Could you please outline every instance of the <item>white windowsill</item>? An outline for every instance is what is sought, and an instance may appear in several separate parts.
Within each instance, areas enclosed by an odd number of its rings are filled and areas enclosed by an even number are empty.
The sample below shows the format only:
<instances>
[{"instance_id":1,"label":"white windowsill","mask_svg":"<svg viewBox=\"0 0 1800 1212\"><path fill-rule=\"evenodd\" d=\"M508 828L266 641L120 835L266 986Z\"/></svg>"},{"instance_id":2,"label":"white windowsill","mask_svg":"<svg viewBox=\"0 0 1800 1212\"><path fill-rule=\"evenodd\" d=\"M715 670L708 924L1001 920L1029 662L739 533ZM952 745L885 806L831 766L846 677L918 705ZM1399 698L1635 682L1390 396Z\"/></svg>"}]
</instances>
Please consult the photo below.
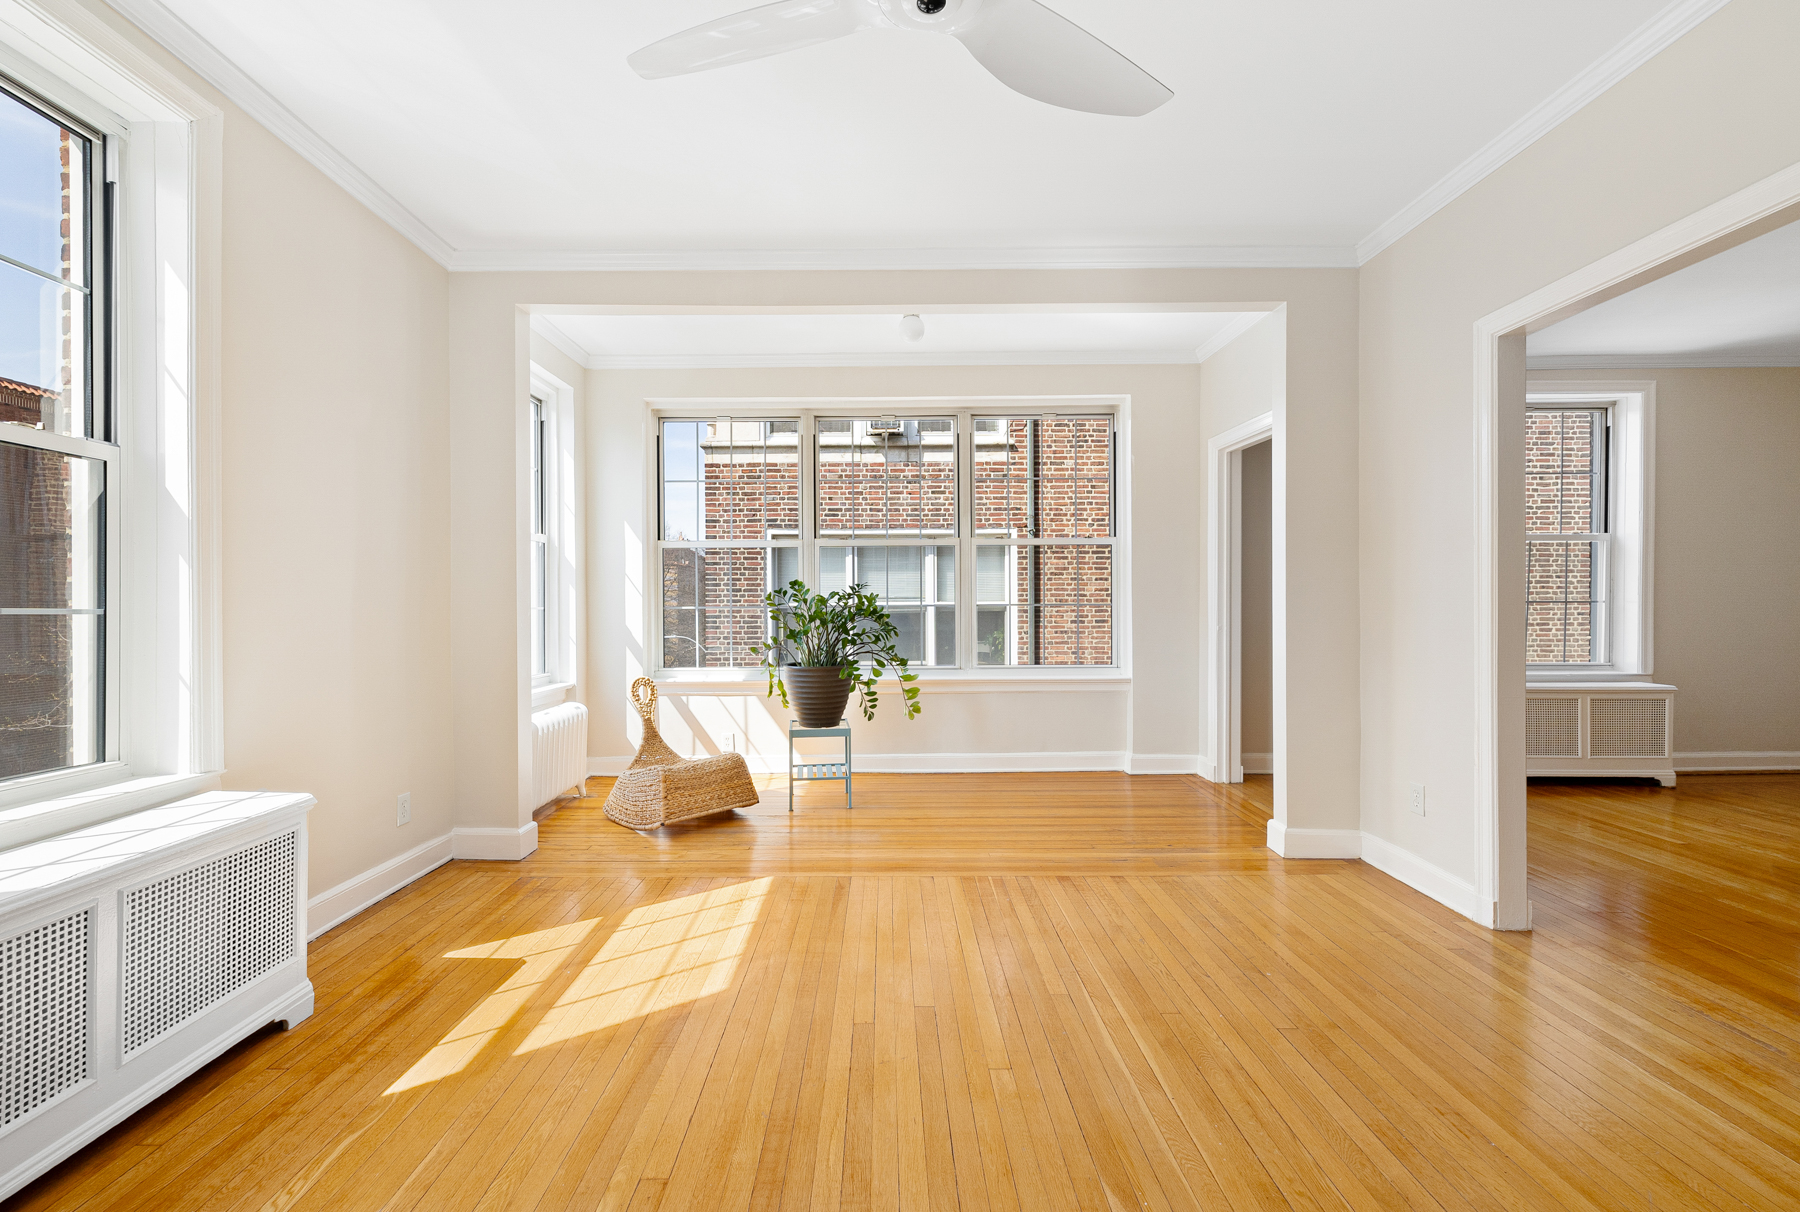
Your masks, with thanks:
<instances>
[{"instance_id":1,"label":"white windowsill","mask_svg":"<svg viewBox=\"0 0 1800 1212\"><path fill-rule=\"evenodd\" d=\"M161 805L201 793L220 789L220 772L187 775L166 775L124 779L74 792L12 804L0 810L0 850L6 850L132 812ZM120 763L107 764L117 772L125 769Z\"/></svg>"},{"instance_id":2,"label":"white windowsill","mask_svg":"<svg viewBox=\"0 0 1800 1212\"><path fill-rule=\"evenodd\" d=\"M557 682L534 687L532 691L531 708L534 712L562 704L566 701L568 693L574 689L574 682Z\"/></svg>"},{"instance_id":3,"label":"white windowsill","mask_svg":"<svg viewBox=\"0 0 1800 1212\"><path fill-rule=\"evenodd\" d=\"M1579 667L1527 666L1527 680L1531 683L1556 682L1648 681L1649 675L1643 673L1625 672L1609 667Z\"/></svg>"},{"instance_id":4,"label":"white windowsill","mask_svg":"<svg viewBox=\"0 0 1800 1212\"><path fill-rule=\"evenodd\" d=\"M920 669L915 684L923 693L1030 692L1074 692L1124 688L1131 684L1131 675L1115 667L1097 667L1083 670L1034 667L1009 671ZM657 672L653 677L662 693L678 695L714 694L766 696L768 675L761 669L746 670L677 670ZM897 687L899 678L889 675L880 681L884 687Z\"/></svg>"}]
</instances>

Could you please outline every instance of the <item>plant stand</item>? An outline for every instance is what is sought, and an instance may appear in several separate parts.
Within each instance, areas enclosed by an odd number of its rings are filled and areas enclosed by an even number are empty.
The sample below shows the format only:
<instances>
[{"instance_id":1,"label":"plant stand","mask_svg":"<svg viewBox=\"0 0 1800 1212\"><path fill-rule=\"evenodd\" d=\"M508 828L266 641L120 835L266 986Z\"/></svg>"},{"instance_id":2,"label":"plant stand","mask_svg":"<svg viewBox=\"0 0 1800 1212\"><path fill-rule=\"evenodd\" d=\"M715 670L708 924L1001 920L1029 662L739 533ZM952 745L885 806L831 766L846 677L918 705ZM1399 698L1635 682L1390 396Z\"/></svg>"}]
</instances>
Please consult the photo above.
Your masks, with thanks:
<instances>
[{"instance_id":1,"label":"plant stand","mask_svg":"<svg viewBox=\"0 0 1800 1212\"><path fill-rule=\"evenodd\" d=\"M789 812L794 811L794 784L803 781L843 781L846 791L846 808L853 808L852 795L852 753L851 730L846 720L840 720L840 726L833 728L801 728L797 721L791 721L788 732L789 746ZM843 762L795 763L794 741L800 738L839 737L843 743Z\"/></svg>"}]
</instances>

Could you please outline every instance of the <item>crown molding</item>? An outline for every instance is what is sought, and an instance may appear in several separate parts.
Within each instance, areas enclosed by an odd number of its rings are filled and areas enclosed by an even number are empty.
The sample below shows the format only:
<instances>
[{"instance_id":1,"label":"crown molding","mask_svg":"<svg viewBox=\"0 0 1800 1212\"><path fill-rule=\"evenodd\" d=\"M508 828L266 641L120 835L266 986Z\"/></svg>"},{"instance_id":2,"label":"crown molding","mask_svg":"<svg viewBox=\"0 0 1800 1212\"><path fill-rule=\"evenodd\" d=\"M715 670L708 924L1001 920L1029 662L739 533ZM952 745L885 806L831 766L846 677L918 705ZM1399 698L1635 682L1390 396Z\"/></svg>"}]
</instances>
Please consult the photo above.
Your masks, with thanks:
<instances>
[{"instance_id":1,"label":"crown molding","mask_svg":"<svg viewBox=\"0 0 1800 1212\"><path fill-rule=\"evenodd\" d=\"M1193 365L1197 362L1192 350L1148 351L984 351L943 353L747 354L635 355L575 354L573 342L555 340L546 330L534 329L589 370L688 370L992 366Z\"/></svg>"},{"instance_id":2,"label":"crown molding","mask_svg":"<svg viewBox=\"0 0 1800 1212\"><path fill-rule=\"evenodd\" d=\"M691 272L1045 270L1276 268L1356 268L1355 249L1335 246L1143 247L1145 248L741 250L693 251L663 250L584 252L463 251L453 254L447 264L455 272Z\"/></svg>"},{"instance_id":3,"label":"crown molding","mask_svg":"<svg viewBox=\"0 0 1800 1212\"><path fill-rule=\"evenodd\" d=\"M1676 0L1658 14L1364 238L1356 246L1356 265L1365 264L1495 171L1726 5L1730 0Z\"/></svg>"},{"instance_id":4,"label":"crown molding","mask_svg":"<svg viewBox=\"0 0 1800 1212\"><path fill-rule=\"evenodd\" d=\"M1580 370L1696 369L1719 368L1777 368L1800 367L1800 356L1790 355L1650 354L1528 355L1526 368L1530 371Z\"/></svg>"},{"instance_id":5,"label":"crown molding","mask_svg":"<svg viewBox=\"0 0 1800 1212\"><path fill-rule=\"evenodd\" d=\"M569 335L540 315L532 315L530 323L531 331L542 338L578 365L586 369L594 369L590 364L590 356L584 348Z\"/></svg>"},{"instance_id":6,"label":"crown molding","mask_svg":"<svg viewBox=\"0 0 1800 1212\"><path fill-rule=\"evenodd\" d=\"M367 208L438 263L449 268L454 251L450 244L247 74L159 0L107 0L119 12Z\"/></svg>"}]
</instances>

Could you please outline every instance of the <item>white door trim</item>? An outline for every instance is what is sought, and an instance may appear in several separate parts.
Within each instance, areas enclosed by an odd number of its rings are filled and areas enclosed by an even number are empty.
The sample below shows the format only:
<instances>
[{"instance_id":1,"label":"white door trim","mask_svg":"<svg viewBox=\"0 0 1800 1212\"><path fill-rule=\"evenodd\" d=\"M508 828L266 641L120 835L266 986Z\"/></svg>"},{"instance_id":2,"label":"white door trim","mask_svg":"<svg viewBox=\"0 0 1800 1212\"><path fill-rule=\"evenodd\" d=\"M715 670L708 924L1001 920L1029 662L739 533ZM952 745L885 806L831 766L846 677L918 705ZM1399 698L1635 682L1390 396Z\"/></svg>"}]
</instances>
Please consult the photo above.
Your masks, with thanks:
<instances>
[{"instance_id":1,"label":"white door trim","mask_svg":"<svg viewBox=\"0 0 1800 1212\"><path fill-rule=\"evenodd\" d=\"M1800 218L1800 164L1796 164L1625 247L1477 321L1474 332L1475 406L1474 478L1475 492L1475 787L1478 921L1497 929L1529 929L1530 914L1526 891L1524 717L1523 536L1504 504L1516 479L1522 492L1522 444L1503 445L1502 419L1510 414L1512 401L1524 408L1524 335Z\"/></svg>"},{"instance_id":2,"label":"white door trim","mask_svg":"<svg viewBox=\"0 0 1800 1212\"><path fill-rule=\"evenodd\" d=\"M1242 451L1274 436L1274 413L1269 411L1208 440L1208 463L1210 483L1208 556L1209 562L1209 661L1205 697L1211 708L1210 777L1216 783L1241 783L1244 777L1241 742L1241 577ZM1281 730L1277 730L1276 746L1282 745Z\"/></svg>"}]
</instances>

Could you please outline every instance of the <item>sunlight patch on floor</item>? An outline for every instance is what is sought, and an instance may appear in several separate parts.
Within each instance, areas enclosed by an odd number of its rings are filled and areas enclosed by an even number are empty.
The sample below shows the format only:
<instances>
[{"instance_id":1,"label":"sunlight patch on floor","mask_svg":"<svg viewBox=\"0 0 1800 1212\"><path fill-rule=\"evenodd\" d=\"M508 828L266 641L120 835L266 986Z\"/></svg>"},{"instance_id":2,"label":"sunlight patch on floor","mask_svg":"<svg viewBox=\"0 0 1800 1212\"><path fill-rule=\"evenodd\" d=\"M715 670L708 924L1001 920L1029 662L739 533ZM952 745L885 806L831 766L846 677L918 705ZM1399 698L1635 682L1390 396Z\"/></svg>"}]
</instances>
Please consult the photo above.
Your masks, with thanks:
<instances>
[{"instance_id":1,"label":"sunlight patch on floor","mask_svg":"<svg viewBox=\"0 0 1800 1212\"><path fill-rule=\"evenodd\" d=\"M750 940L772 880L764 878L634 909L516 1051L521 1054L723 991L729 987Z\"/></svg>"},{"instance_id":2,"label":"sunlight patch on floor","mask_svg":"<svg viewBox=\"0 0 1800 1212\"><path fill-rule=\"evenodd\" d=\"M438 1080L460 1071L526 1004L543 983L552 976L601 921L599 917L448 953L446 959L507 959L524 961L516 972L452 1028L444 1038L383 1093L390 1095Z\"/></svg>"}]
</instances>

